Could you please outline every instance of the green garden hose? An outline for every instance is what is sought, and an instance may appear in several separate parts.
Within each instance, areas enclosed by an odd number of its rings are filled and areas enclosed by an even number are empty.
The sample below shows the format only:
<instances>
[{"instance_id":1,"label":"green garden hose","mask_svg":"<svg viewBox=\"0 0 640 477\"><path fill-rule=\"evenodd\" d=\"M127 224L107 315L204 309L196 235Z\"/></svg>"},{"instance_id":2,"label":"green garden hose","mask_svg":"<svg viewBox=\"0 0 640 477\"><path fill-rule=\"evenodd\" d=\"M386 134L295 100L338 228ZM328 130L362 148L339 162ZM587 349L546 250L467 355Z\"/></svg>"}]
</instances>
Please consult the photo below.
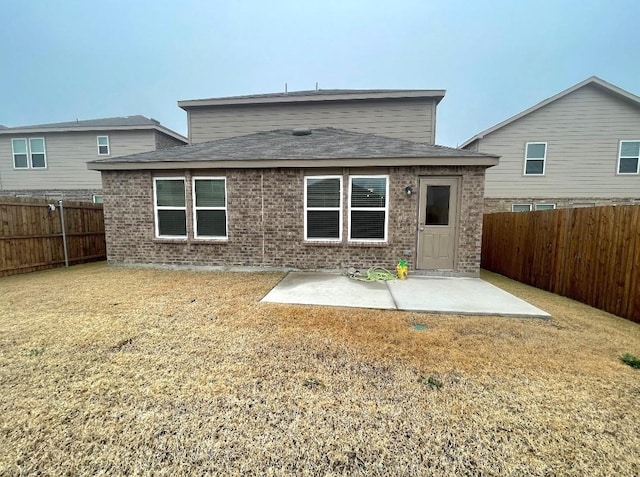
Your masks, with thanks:
<instances>
[{"instance_id":1,"label":"green garden hose","mask_svg":"<svg viewBox=\"0 0 640 477\"><path fill-rule=\"evenodd\" d=\"M364 281L385 281L394 280L397 276L385 268L379 267L371 267L365 272L367 273L362 273L354 269L348 269L347 276L355 280Z\"/></svg>"}]
</instances>

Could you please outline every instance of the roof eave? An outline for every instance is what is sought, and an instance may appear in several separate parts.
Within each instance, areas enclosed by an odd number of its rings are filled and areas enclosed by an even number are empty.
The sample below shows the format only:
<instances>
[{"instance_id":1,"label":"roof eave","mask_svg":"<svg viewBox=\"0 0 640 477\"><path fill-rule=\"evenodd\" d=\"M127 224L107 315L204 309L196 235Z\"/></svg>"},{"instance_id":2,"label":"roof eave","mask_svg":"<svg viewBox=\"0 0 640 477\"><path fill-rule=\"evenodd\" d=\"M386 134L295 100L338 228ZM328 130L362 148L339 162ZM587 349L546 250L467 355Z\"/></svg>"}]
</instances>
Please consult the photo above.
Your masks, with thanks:
<instances>
[{"instance_id":1,"label":"roof eave","mask_svg":"<svg viewBox=\"0 0 640 477\"><path fill-rule=\"evenodd\" d=\"M116 162L111 160L107 162L92 161L87 163L87 169L92 170L104 171L113 170L159 170L192 169L244 169L267 168L315 168L338 167L391 167L414 166L478 166L491 167L497 165L500 160L497 156L483 155L479 156L443 157L411 157L389 158L349 158L311 159L263 159L241 160L208 160L178 161Z\"/></svg>"},{"instance_id":2,"label":"roof eave","mask_svg":"<svg viewBox=\"0 0 640 477\"><path fill-rule=\"evenodd\" d=\"M16 128L0 129L0 135L33 134L67 132L81 132L104 131L118 131L141 130L156 130L181 141L186 144L189 142L187 138L163 126L159 125L150 124L148 125L119 126L91 126L69 127L56 127L34 128Z\"/></svg>"},{"instance_id":3,"label":"roof eave","mask_svg":"<svg viewBox=\"0 0 640 477\"><path fill-rule=\"evenodd\" d=\"M293 95L289 96L264 97L240 98L218 98L187 100L182 100L178 101L178 106L185 110L197 107L225 106L234 105L260 104L293 103L331 101L369 100L374 99L400 99L423 98L436 98L436 104L440 102L446 94L446 90L406 90L408 91L388 92L331 94L331 95L322 93L300 96Z\"/></svg>"},{"instance_id":4,"label":"roof eave","mask_svg":"<svg viewBox=\"0 0 640 477\"><path fill-rule=\"evenodd\" d=\"M464 148L475 141L483 138L487 135L492 133L525 116L561 98L570 94L579 89L588 85L594 85L599 87L610 93L612 93L640 107L640 97L635 95L601 79L596 76L592 76L554 95L515 115L510 117L503 121L477 134L460 145L459 148Z\"/></svg>"}]
</instances>

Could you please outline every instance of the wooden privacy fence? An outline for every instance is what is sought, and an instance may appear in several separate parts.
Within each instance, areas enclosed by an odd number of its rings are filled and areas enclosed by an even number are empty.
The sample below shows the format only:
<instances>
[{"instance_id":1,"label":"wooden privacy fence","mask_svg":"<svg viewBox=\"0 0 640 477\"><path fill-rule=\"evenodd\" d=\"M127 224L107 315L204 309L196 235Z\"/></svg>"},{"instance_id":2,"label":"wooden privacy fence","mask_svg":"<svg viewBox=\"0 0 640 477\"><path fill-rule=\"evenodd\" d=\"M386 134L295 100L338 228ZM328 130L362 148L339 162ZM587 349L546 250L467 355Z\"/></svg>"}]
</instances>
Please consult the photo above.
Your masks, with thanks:
<instances>
[{"instance_id":1,"label":"wooden privacy fence","mask_svg":"<svg viewBox=\"0 0 640 477\"><path fill-rule=\"evenodd\" d=\"M62 201L62 210L58 200L32 199L25 199L10 197L0 197L0 276L4 276L63 266L105 259L106 251L102 205L77 202ZM67 258L65 261L65 240ZM63 221L65 234L63 235Z\"/></svg>"},{"instance_id":2,"label":"wooden privacy fence","mask_svg":"<svg viewBox=\"0 0 640 477\"><path fill-rule=\"evenodd\" d=\"M482 251L482 267L524 283L571 298L640 323L640 205L563 209L533 212L488 214L484 216Z\"/></svg>"}]
</instances>

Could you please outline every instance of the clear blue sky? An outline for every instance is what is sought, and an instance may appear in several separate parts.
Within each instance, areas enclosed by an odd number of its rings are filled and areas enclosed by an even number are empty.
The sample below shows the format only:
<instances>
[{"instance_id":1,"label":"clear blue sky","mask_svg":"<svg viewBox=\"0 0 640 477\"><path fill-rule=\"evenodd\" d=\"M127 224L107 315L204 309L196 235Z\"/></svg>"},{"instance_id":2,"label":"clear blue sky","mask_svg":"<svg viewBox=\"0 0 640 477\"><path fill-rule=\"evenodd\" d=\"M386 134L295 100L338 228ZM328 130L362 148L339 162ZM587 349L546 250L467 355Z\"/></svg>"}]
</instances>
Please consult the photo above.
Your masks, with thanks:
<instances>
[{"instance_id":1,"label":"clear blue sky","mask_svg":"<svg viewBox=\"0 0 640 477\"><path fill-rule=\"evenodd\" d=\"M259 0L174 1L2 0L0 40L0 123L9 126L138 114L150 115L180 133L186 134L186 113L177 107L176 100L282 91L287 81L289 90L312 89L318 81L321 88L411 88L448 90L438 110L437 143L455 146L476 133L594 74L640 96L640 0L441 1Z\"/></svg>"}]
</instances>

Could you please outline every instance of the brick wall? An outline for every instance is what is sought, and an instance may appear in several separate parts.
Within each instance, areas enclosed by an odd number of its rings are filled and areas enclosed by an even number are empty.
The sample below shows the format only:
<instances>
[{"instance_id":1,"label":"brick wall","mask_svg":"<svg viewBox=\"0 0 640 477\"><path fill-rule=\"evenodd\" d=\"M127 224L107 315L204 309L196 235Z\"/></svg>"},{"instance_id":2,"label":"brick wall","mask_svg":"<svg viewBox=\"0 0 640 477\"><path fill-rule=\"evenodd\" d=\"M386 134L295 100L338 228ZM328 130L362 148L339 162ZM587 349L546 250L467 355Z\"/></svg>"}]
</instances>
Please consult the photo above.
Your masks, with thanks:
<instances>
[{"instance_id":1,"label":"brick wall","mask_svg":"<svg viewBox=\"0 0 640 477\"><path fill-rule=\"evenodd\" d=\"M154 239L154 222L152 180L154 176L151 171L102 171L108 262L115 264L142 264L232 266L258 266L305 269L342 269L350 267L362 269L377 265L392 269L400 258L407 259L412 270L415 265L418 193L408 197L403 189L410 184L417 192L419 176L462 176L459 231L459 246L455 274L476 276L479 272L484 181L484 167L402 167L375 171L390 176L389 237L387 244L347 243L348 209L343 210L343 241L339 243L310 243L304 241L304 170L298 169L226 170L228 202L228 240L224 242L193 240L192 209L187 207L188 240L184 241ZM172 171L172 176L186 176L187 197L191 196L191 171ZM349 174L362 174L358 169L343 169L345 190ZM213 175L200 171L198 175Z\"/></svg>"},{"instance_id":2,"label":"brick wall","mask_svg":"<svg viewBox=\"0 0 640 477\"><path fill-rule=\"evenodd\" d=\"M587 197L553 198L485 198L484 205L485 209L485 213L492 213L510 211L513 204L531 204L534 211L536 204L556 204L556 208L564 208L593 206L626 205L640 204L640 196L635 198L599 198Z\"/></svg>"},{"instance_id":3,"label":"brick wall","mask_svg":"<svg viewBox=\"0 0 640 477\"><path fill-rule=\"evenodd\" d=\"M54 200L66 200L92 202L93 200L93 195L101 195L102 191L99 189L57 189L35 190L31 190L0 190L0 195L5 196L37 198L42 198Z\"/></svg>"}]
</instances>

